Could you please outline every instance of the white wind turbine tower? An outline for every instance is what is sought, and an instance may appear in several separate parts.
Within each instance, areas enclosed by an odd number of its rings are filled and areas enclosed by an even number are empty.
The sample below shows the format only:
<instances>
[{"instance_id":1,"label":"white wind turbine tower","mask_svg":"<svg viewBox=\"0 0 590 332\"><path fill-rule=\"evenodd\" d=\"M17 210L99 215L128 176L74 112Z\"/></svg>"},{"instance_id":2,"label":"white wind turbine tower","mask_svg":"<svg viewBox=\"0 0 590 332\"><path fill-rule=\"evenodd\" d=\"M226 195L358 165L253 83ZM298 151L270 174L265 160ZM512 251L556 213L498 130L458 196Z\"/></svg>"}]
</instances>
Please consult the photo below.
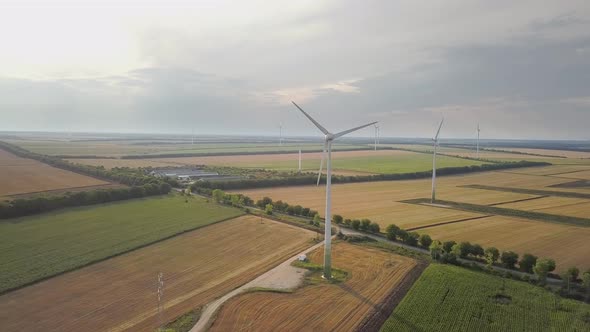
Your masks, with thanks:
<instances>
[{"instance_id":1,"label":"white wind turbine tower","mask_svg":"<svg viewBox=\"0 0 590 332\"><path fill-rule=\"evenodd\" d=\"M374 125L375 129L375 141L374 150L377 151L377 147L379 143L379 141L380 127L376 124Z\"/></svg>"},{"instance_id":2,"label":"white wind turbine tower","mask_svg":"<svg viewBox=\"0 0 590 332\"><path fill-rule=\"evenodd\" d=\"M302 167L302 153L301 148L299 148L299 152L298 165L298 172L301 173Z\"/></svg>"},{"instance_id":3,"label":"white wind turbine tower","mask_svg":"<svg viewBox=\"0 0 590 332\"><path fill-rule=\"evenodd\" d=\"M280 123L279 128L280 132L279 135L280 133L279 138L279 145L282 146L283 144L282 129L282 123Z\"/></svg>"},{"instance_id":4,"label":"white wind turbine tower","mask_svg":"<svg viewBox=\"0 0 590 332\"><path fill-rule=\"evenodd\" d=\"M480 131L480 127L478 122L477 129L477 135L476 152L476 158L479 159L479 147Z\"/></svg>"},{"instance_id":5,"label":"white wind turbine tower","mask_svg":"<svg viewBox=\"0 0 590 332\"><path fill-rule=\"evenodd\" d=\"M444 117L441 121L435 136L433 139L433 160L432 181L432 188L431 199L431 203L435 203L436 182L436 163L437 149L439 145L439 135L444 121Z\"/></svg>"},{"instance_id":6,"label":"white wind turbine tower","mask_svg":"<svg viewBox=\"0 0 590 332\"><path fill-rule=\"evenodd\" d=\"M376 124L378 122L374 122L357 127L334 134L331 133L316 121L294 102L292 102L325 136L323 151L320 166L317 185L319 185L319 183L322 172L324 158L327 159L326 195L325 226L324 265L324 278L329 279L331 278L331 154L332 144L335 139L360 129Z\"/></svg>"}]
</instances>

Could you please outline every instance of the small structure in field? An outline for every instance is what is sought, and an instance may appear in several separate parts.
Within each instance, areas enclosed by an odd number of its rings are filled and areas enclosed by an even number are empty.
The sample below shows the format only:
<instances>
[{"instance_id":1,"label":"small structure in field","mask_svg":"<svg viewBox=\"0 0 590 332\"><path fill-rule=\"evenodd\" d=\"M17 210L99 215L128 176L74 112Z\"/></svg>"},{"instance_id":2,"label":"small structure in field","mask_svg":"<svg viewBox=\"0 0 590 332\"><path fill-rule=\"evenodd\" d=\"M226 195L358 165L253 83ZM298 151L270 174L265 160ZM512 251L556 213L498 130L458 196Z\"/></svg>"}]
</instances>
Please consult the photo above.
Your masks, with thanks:
<instances>
[{"instance_id":1,"label":"small structure in field","mask_svg":"<svg viewBox=\"0 0 590 332\"><path fill-rule=\"evenodd\" d=\"M306 254L302 254L300 255L299 255L298 259L299 261L303 261L303 262L307 261L307 257Z\"/></svg>"}]
</instances>

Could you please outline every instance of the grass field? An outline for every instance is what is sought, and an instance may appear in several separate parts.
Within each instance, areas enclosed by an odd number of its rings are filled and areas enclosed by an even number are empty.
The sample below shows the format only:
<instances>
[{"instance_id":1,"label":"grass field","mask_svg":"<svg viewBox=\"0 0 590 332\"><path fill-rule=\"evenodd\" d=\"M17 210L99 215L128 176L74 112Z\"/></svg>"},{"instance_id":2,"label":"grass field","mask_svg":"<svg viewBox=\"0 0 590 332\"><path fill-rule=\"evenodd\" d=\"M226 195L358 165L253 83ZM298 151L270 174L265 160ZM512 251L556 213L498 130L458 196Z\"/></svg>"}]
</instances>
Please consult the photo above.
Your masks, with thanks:
<instances>
[{"instance_id":1,"label":"grass field","mask_svg":"<svg viewBox=\"0 0 590 332\"><path fill-rule=\"evenodd\" d=\"M163 158L134 160L124 159L69 159L73 162L97 166L103 166L107 168L118 167L148 167L197 165L231 166L235 167L289 171L296 171L298 167L298 153L291 154L249 155L198 157ZM375 151L365 150L361 151L344 151L332 153L333 170L337 173L345 172L362 174L391 173L406 173L431 170L432 166L432 156L427 154L404 151L386 150ZM482 165L482 162L451 157L439 156L437 163L439 167L457 167L471 165ZM321 153L303 153L302 158L302 170L317 172L321 158Z\"/></svg>"},{"instance_id":2,"label":"grass field","mask_svg":"<svg viewBox=\"0 0 590 332\"><path fill-rule=\"evenodd\" d=\"M428 234L434 239L441 240L468 241L479 244L485 247L494 246L501 250L511 250L521 254L530 253L540 257L555 258L558 271L566 271L569 267L576 266L584 271L590 268L590 262L588 254L590 250L590 227L575 227L508 217L492 216L487 218L427 228L417 231Z\"/></svg>"},{"instance_id":3,"label":"grass field","mask_svg":"<svg viewBox=\"0 0 590 332\"><path fill-rule=\"evenodd\" d=\"M389 293L399 285L403 277L417 265L416 261L406 257L394 255L377 249L361 247L338 241L333 248L333 267L349 272L349 279L340 284L321 283L304 287L290 294L267 292L248 293L229 300L220 310L210 330L215 331L352 331L359 326L363 319L375 311L375 307L385 299ZM309 255L311 262L321 264L323 251L319 249Z\"/></svg>"},{"instance_id":4,"label":"grass field","mask_svg":"<svg viewBox=\"0 0 590 332\"><path fill-rule=\"evenodd\" d=\"M59 212L6 220L0 223L0 292L17 287L70 270L107 257L130 250L184 231L243 214L240 210L220 206L205 202L203 198L193 197L187 204L182 196L169 195L163 197L142 199L95 206L63 210Z\"/></svg>"},{"instance_id":5,"label":"grass field","mask_svg":"<svg viewBox=\"0 0 590 332\"><path fill-rule=\"evenodd\" d=\"M397 331L544 331L590 331L590 323L583 320L590 311L590 305L576 301L556 298L552 293L541 288L521 282L509 280L453 266L434 264L427 268L381 329L382 332Z\"/></svg>"},{"instance_id":6,"label":"grass field","mask_svg":"<svg viewBox=\"0 0 590 332\"><path fill-rule=\"evenodd\" d=\"M163 322L168 322L185 313L205 304L247 282L309 246L315 233L272 221L250 216L242 216L178 236L158 243L4 295L0 297L0 324L5 331L153 331L158 327L156 284L158 273L164 273Z\"/></svg>"},{"instance_id":7,"label":"grass field","mask_svg":"<svg viewBox=\"0 0 590 332\"><path fill-rule=\"evenodd\" d=\"M590 158L590 152L577 151L557 150L549 149L515 148L502 148L502 150L511 151L521 152L525 153L538 154L557 156L569 158Z\"/></svg>"},{"instance_id":8,"label":"grass field","mask_svg":"<svg viewBox=\"0 0 590 332\"><path fill-rule=\"evenodd\" d=\"M49 191L61 190L73 188L97 188L110 186L111 183L50 166L32 159L21 158L0 148L0 198L9 196Z\"/></svg>"}]
</instances>

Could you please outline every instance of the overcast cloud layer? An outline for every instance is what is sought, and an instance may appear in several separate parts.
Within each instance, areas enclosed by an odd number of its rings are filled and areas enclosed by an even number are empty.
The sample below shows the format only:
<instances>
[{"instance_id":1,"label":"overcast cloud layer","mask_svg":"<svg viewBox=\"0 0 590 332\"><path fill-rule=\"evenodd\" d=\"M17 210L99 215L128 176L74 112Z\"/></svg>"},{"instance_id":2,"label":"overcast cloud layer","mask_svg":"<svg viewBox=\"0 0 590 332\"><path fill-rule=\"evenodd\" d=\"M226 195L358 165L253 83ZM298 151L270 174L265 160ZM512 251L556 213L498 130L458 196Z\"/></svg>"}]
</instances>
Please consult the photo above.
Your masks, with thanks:
<instances>
[{"instance_id":1,"label":"overcast cloud layer","mask_svg":"<svg viewBox=\"0 0 590 332\"><path fill-rule=\"evenodd\" d=\"M277 134L281 121L287 135L315 135L319 132L289 103L293 99L334 132L370 121L380 121L382 136L409 137L430 137L442 115L445 119L444 137L473 137L478 121L486 138L590 139L590 2L586 1L373 1L252 1L152 2L139 1L95 2L0 2L0 130L34 130L185 133L216 134ZM372 135L371 128L358 135Z\"/></svg>"}]
</instances>

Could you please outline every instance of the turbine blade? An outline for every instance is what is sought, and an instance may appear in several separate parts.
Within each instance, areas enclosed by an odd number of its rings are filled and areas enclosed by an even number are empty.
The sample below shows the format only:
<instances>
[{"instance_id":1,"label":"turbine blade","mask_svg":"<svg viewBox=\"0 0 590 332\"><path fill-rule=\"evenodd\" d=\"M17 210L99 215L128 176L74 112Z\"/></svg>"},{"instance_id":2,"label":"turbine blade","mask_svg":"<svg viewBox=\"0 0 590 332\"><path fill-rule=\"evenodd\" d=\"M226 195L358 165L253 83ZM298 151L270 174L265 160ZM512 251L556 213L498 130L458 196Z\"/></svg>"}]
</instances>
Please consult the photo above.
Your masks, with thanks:
<instances>
[{"instance_id":1,"label":"turbine blade","mask_svg":"<svg viewBox=\"0 0 590 332\"><path fill-rule=\"evenodd\" d=\"M326 152L327 146L327 139L324 144L323 151L321 157L321 161L319 170L317 184L315 185L319 186L320 181L323 167L324 160Z\"/></svg>"},{"instance_id":2,"label":"turbine blade","mask_svg":"<svg viewBox=\"0 0 590 332\"><path fill-rule=\"evenodd\" d=\"M293 101L292 102L308 119L321 131L326 135L330 135L329 131L322 126L308 114L300 107Z\"/></svg>"},{"instance_id":3,"label":"turbine blade","mask_svg":"<svg viewBox=\"0 0 590 332\"><path fill-rule=\"evenodd\" d=\"M367 124L357 127L347 130L335 134L332 136L334 140L335 139L339 137L343 136L347 134L363 128L364 128L375 124L379 122L373 122L368 124Z\"/></svg>"},{"instance_id":4,"label":"turbine blade","mask_svg":"<svg viewBox=\"0 0 590 332\"><path fill-rule=\"evenodd\" d=\"M444 118L443 118L440 123L437 133L436 132L435 140L438 141L438 137L444 121Z\"/></svg>"}]
</instances>

